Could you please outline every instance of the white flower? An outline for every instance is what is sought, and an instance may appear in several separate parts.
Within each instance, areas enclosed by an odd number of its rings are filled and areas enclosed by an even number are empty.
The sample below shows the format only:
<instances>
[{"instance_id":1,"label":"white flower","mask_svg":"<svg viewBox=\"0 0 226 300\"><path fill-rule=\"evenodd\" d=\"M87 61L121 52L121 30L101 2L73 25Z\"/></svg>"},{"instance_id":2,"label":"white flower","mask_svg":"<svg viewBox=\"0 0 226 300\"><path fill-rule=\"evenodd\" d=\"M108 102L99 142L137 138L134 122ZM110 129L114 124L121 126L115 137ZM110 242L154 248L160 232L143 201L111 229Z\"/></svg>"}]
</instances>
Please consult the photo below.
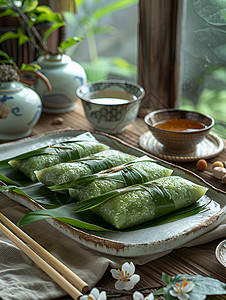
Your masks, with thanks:
<instances>
[{"instance_id":1,"label":"white flower","mask_svg":"<svg viewBox=\"0 0 226 300\"><path fill-rule=\"evenodd\" d=\"M133 300L154 300L154 296L153 293L151 293L145 297L144 298L143 294L137 291L136 290L133 294Z\"/></svg>"},{"instance_id":2,"label":"white flower","mask_svg":"<svg viewBox=\"0 0 226 300\"><path fill-rule=\"evenodd\" d=\"M182 285L178 283L177 282L175 286L173 286L173 290L170 290L170 295L176 297L180 300L186 300L190 298L188 294L188 293L192 291L195 285L193 282L188 282L186 276L183 280L183 284Z\"/></svg>"},{"instance_id":3,"label":"white flower","mask_svg":"<svg viewBox=\"0 0 226 300\"><path fill-rule=\"evenodd\" d=\"M89 295L84 295L80 297L80 300L106 300L107 298L106 292L104 291L101 292L101 294L97 288L93 288L90 293Z\"/></svg>"},{"instance_id":4,"label":"white flower","mask_svg":"<svg viewBox=\"0 0 226 300\"><path fill-rule=\"evenodd\" d=\"M133 263L131 262L130 264L127 262L123 264L121 270L111 269L112 276L116 279L117 279L117 282L115 284L115 288L118 290L130 290L139 282L140 278L140 276L136 274L134 274L135 270L135 267Z\"/></svg>"}]
</instances>

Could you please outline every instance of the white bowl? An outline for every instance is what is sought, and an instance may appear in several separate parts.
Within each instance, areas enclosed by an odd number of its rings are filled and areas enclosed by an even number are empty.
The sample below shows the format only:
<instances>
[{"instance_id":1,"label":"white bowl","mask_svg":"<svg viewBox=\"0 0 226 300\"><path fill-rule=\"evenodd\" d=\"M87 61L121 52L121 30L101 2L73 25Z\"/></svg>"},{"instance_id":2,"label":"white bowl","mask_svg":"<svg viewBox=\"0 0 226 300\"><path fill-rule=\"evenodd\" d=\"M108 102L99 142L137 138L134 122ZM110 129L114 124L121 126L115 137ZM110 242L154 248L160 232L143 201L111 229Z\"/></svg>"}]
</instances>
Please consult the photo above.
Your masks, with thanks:
<instances>
[{"instance_id":1,"label":"white bowl","mask_svg":"<svg viewBox=\"0 0 226 300\"><path fill-rule=\"evenodd\" d=\"M116 134L124 131L127 125L131 123L137 116L140 106L140 105L145 93L143 88L137 84L131 82L120 80L106 80L83 85L78 88L76 92L78 97L82 102L85 114L88 120L94 125L94 129L100 131L113 134Z\"/></svg>"}]
</instances>

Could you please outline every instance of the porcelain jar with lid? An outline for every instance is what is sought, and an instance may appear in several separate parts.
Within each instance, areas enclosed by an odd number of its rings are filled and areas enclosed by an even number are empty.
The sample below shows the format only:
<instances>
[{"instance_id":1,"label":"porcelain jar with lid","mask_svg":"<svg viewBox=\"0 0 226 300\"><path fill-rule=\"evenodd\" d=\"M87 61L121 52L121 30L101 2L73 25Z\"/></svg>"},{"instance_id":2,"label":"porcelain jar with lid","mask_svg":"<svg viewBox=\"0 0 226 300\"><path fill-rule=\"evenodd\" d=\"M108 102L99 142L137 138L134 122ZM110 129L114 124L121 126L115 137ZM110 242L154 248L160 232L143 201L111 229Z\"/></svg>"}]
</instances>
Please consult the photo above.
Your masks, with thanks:
<instances>
[{"instance_id":1,"label":"porcelain jar with lid","mask_svg":"<svg viewBox=\"0 0 226 300\"><path fill-rule=\"evenodd\" d=\"M40 56L35 64L37 64L41 67L40 72L46 76L50 82L52 87L52 92L47 92L45 88L43 83L39 80L35 83L34 88L38 93L42 99L43 109L44 112L55 113L62 113L71 111L75 108L77 99L76 93L76 89L82 84L86 83L86 74L82 66L78 63L74 61L67 55L63 54L47 53L47 54Z\"/></svg>"},{"instance_id":2,"label":"porcelain jar with lid","mask_svg":"<svg viewBox=\"0 0 226 300\"><path fill-rule=\"evenodd\" d=\"M33 90L29 87L25 86L22 82L15 81L3 82L0 81L0 140L13 140L29 136L33 127L38 121L41 115L42 109L42 103L39 95ZM51 89L47 80L46 83L50 91ZM29 75L34 72L28 71ZM43 80L43 75L40 76Z\"/></svg>"}]
</instances>

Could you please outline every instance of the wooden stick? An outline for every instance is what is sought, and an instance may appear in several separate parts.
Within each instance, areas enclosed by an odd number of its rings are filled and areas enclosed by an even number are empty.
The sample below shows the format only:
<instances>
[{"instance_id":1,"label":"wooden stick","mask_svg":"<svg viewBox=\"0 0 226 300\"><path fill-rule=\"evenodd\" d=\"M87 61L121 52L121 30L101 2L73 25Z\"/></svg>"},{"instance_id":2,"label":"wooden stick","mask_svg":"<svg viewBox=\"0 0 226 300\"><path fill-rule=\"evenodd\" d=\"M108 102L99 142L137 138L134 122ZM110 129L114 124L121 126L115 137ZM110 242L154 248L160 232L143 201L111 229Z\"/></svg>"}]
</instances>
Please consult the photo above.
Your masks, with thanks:
<instances>
[{"instance_id":1,"label":"wooden stick","mask_svg":"<svg viewBox=\"0 0 226 300\"><path fill-rule=\"evenodd\" d=\"M77 288L83 293L88 292L89 288L88 284L86 283L79 277L62 263L58 260L51 254L34 240L19 228L1 213L0 214L0 221L3 223L15 233L25 242L29 245L40 255L49 263L59 272L69 281Z\"/></svg>"},{"instance_id":2,"label":"wooden stick","mask_svg":"<svg viewBox=\"0 0 226 300\"><path fill-rule=\"evenodd\" d=\"M72 298L77 300L82 294L62 276L44 260L39 256L15 235L1 223L0 224L0 231L1 231L23 251L28 257L32 260L47 274L63 289L69 294Z\"/></svg>"}]
</instances>

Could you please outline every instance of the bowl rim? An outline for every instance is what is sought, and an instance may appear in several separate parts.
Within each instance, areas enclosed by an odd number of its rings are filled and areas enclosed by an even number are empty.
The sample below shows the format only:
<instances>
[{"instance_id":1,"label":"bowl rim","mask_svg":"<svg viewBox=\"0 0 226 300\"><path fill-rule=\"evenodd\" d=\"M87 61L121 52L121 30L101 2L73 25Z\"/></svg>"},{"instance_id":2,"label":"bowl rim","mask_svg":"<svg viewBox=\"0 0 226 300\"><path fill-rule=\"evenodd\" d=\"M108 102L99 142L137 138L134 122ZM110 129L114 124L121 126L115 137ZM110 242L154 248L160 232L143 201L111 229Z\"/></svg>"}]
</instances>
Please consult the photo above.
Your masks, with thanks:
<instances>
[{"instance_id":1,"label":"bowl rim","mask_svg":"<svg viewBox=\"0 0 226 300\"><path fill-rule=\"evenodd\" d=\"M116 79L110 79L106 80L98 81L94 82L86 83L80 86L76 89L76 94L79 99L88 103L93 103L91 104L102 106L106 104L103 104L92 102L88 99L85 99L81 94L81 90L85 87L90 88L92 85L109 83L113 83L118 84L116 83L127 84L132 85L136 87L141 91L141 95L135 99L131 100L129 100L129 102L117 104L115 104L115 106L124 105L128 105L128 104L140 101L144 98L145 94L145 91L143 87L138 84L137 83L126 80Z\"/></svg>"},{"instance_id":2,"label":"bowl rim","mask_svg":"<svg viewBox=\"0 0 226 300\"><path fill-rule=\"evenodd\" d=\"M166 108L168 109L163 109L155 110L147 114L144 118L145 123L150 127L153 128L157 133L159 130L160 134L162 132L178 134L193 134L208 131L215 125L215 121L214 118L207 114L202 113L197 111L187 110L180 109L174 108ZM203 116L208 118L211 120L211 124L210 125L205 127L205 128L192 131L176 131L158 128L149 123L148 119L150 118L150 115L154 115L156 113L167 112L165 111L176 112L195 113L195 114Z\"/></svg>"}]
</instances>

